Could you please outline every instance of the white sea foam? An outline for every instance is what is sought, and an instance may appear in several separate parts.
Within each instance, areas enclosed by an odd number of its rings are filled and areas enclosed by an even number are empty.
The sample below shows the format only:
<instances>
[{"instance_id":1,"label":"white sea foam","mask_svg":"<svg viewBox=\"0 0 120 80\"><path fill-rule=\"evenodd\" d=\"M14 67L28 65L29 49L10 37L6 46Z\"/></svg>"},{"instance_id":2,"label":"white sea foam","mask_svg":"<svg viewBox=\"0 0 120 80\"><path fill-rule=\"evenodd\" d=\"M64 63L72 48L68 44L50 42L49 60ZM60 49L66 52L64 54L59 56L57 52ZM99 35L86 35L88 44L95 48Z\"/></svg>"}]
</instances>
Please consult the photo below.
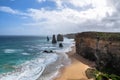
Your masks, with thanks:
<instances>
[{"instance_id":1,"label":"white sea foam","mask_svg":"<svg viewBox=\"0 0 120 80\"><path fill-rule=\"evenodd\" d=\"M22 49L4 49L4 53L13 53L23 51Z\"/></svg>"},{"instance_id":2,"label":"white sea foam","mask_svg":"<svg viewBox=\"0 0 120 80\"><path fill-rule=\"evenodd\" d=\"M51 47L47 46L49 47L41 47L42 50L49 49L47 48L53 49L57 47Z\"/></svg>"},{"instance_id":3,"label":"white sea foam","mask_svg":"<svg viewBox=\"0 0 120 80\"><path fill-rule=\"evenodd\" d=\"M24 53L26 52L20 54L27 55L31 55L28 53Z\"/></svg>"}]
</instances>

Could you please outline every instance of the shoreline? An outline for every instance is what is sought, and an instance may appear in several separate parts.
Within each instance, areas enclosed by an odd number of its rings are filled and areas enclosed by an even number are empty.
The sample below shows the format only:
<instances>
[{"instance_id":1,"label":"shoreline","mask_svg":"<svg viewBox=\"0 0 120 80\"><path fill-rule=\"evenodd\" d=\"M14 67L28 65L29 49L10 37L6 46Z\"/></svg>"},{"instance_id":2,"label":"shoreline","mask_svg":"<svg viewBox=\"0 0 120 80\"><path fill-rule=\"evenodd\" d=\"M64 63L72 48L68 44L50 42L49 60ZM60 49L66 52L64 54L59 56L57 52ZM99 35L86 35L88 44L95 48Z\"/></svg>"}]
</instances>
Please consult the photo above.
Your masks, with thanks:
<instances>
[{"instance_id":1,"label":"shoreline","mask_svg":"<svg viewBox=\"0 0 120 80\"><path fill-rule=\"evenodd\" d=\"M51 63L48 65L46 67L42 74L43 75L41 75L36 79L39 80L53 80L58 76L60 75L60 70L66 66L70 65L71 63L71 61L69 57L66 53L67 53L73 49L71 48L72 46L71 44L70 46L64 49L62 50L64 51L58 50L59 51L56 50L55 54L58 55L57 60L55 62ZM53 52L53 54L54 54L54 53Z\"/></svg>"},{"instance_id":2,"label":"shoreline","mask_svg":"<svg viewBox=\"0 0 120 80\"><path fill-rule=\"evenodd\" d=\"M55 80L91 80L93 79L88 79L85 73L85 72L88 68L92 68L94 65L94 63L84 58L77 54L76 53L75 49L76 51L75 46L70 47L72 48L71 51L70 51L66 53L71 60L71 64L67 66L63 66L59 71L59 74L54 78L52 79Z\"/></svg>"}]
</instances>

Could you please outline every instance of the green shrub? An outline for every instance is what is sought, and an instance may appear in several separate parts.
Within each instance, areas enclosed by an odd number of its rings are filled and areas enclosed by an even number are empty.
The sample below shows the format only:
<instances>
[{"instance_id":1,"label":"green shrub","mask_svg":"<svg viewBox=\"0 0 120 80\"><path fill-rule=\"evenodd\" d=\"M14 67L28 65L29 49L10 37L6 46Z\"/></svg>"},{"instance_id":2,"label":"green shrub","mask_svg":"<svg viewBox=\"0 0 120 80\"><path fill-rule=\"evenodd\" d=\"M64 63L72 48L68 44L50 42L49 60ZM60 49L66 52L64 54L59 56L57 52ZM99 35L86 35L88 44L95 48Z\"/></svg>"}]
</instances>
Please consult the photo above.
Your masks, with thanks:
<instances>
[{"instance_id":1,"label":"green shrub","mask_svg":"<svg viewBox=\"0 0 120 80\"><path fill-rule=\"evenodd\" d=\"M102 73L96 70L95 76L95 80L110 80L108 79L115 80L120 80L120 76L118 76L113 74L109 75L111 74Z\"/></svg>"}]
</instances>

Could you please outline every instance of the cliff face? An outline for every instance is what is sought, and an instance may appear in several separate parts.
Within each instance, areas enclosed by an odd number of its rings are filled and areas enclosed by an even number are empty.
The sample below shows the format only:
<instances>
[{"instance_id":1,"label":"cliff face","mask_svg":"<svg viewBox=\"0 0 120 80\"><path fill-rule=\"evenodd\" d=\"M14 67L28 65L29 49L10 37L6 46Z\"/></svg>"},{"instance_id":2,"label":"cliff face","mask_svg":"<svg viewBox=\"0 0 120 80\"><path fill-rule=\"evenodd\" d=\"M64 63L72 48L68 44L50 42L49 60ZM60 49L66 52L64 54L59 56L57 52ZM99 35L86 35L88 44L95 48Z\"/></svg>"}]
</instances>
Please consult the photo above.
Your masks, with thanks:
<instances>
[{"instance_id":1,"label":"cliff face","mask_svg":"<svg viewBox=\"0 0 120 80\"><path fill-rule=\"evenodd\" d=\"M119 75L120 75L120 33L106 33L90 32L83 32L85 33L80 33L76 34L75 38L76 44L76 52L80 55L90 60L95 61L96 65L96 68L100 70L105 71Z\"/></svg>"}]
</instances>

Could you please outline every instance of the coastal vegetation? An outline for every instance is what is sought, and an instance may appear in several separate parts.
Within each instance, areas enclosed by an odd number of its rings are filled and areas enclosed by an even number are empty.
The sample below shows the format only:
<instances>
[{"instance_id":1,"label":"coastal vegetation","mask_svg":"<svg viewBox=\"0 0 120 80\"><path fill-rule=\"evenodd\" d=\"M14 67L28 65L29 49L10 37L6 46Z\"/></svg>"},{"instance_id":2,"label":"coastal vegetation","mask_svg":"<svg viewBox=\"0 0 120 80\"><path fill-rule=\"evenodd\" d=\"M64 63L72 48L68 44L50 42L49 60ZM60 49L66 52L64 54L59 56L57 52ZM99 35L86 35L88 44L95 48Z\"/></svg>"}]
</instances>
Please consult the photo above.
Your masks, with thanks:
<instances>
[{"instance_id":1,"label":"coastal vegetation","mask_svg":"<svg viewBox=\"0 0 120 80\"><path fill-rule=\"evenodd\" d=\"M88 78L89 79L94 78L92 79L99 80L120 80L120 76L118 76L114 74L110 74L98 71L99 70L93 69L87 69L86 71L86 75Z\"/></svg>"}]
</instances>

